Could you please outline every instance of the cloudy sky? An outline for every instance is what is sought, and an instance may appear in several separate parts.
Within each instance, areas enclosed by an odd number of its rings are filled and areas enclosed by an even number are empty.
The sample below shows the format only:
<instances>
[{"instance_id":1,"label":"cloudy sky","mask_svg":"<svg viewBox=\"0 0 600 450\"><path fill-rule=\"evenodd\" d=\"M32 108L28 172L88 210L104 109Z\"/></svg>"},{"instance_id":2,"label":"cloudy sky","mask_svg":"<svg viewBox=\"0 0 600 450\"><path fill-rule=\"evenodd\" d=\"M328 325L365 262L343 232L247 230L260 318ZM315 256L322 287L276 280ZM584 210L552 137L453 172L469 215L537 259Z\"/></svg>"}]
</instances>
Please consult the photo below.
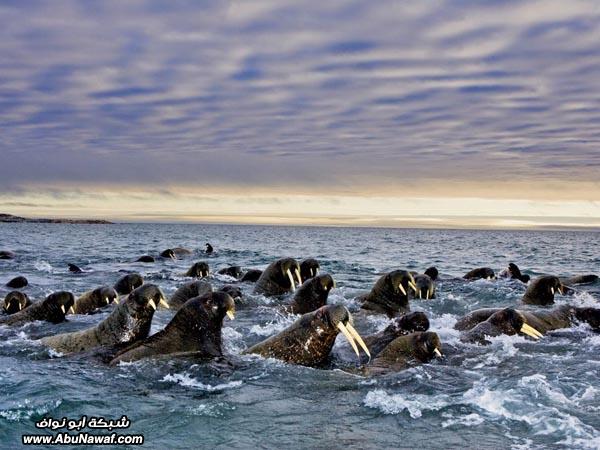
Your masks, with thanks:
<instances>
[{"instance_id":1,"label":"cloudy sky","mask_svg":"<svg viewBox=\"0 0 600 450\"><path fill-rule=\"evenodd\" d=\"M600 225L600 3L589 1L494 2L242 1L18 1L0 2L0 211L31 216L105 217L123 220L204 221L277 223L432 224L477 224Z\"/></svg>"}]
</instances>

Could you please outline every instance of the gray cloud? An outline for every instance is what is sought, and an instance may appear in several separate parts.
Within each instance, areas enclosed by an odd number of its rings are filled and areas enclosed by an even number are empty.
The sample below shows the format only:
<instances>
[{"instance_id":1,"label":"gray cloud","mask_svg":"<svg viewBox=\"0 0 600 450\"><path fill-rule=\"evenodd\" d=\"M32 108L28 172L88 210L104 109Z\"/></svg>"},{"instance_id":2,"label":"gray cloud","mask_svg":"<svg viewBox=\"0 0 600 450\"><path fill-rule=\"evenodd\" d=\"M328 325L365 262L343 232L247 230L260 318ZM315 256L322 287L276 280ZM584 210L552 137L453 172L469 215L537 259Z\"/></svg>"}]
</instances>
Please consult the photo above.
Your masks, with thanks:
<instances>
[{"instance_id":1,"label":"gray cloud","mask_svg":"<svg viewBox=\"0 0 600 450\"><path fill-rule=\"evenodd\" d=\"M0 55L0 187L4 192L37 184L67 182L145 185L154 189L179 184L273 187L315 186L353 191L372 184L417 183L424 179L475 180L597 180L600 110L600 6L592 2L424 2L417 5L394 2L275 2L243 2L4 2L0 8Z\"/></svg>"}]
</instances>

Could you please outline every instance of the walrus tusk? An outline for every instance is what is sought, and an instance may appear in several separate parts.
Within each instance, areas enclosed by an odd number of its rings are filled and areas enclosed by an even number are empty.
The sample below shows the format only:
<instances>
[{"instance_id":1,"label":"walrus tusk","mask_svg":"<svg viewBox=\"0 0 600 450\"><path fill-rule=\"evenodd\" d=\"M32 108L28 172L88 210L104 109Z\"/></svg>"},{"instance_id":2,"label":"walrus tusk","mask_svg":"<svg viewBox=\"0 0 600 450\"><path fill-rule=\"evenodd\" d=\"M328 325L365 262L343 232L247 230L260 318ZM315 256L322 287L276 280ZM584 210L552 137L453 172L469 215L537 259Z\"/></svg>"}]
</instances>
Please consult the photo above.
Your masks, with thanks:
<instances>
[{"instance_id":1,"label":"walrus tusk","mask_svg":"<svg viewBox=\"0 0 600 450\"><path fill-rule=\"evenodd\" d=\"M342 322L338 322L337 327L344 335L354 350L357 356L360 357L360 355L357 347L353 337L348 330L344 325Z\"/></svg>"},{"instance_id":2,"label":"walrus tusk","mask_svg":"<svg viewBox=\"0 0 600 450\"><path fill-rule=\"evenodd\" d=\"M163 308L170 309L170 307L168 303L166 302L164 298L161 298L159 302L159 306L162 306Z\"/></svg>"},{"instance_id":3,"label":"walrus tusk","mask_svg":"<svg viewBox=\"0 0 600 450\"><path fill-rule=\"evenodd\" d=\"M314 272L313 268L310 268L310 271L311 277L314 277Z\"/></svg>"},{"instance_id":4,"label":"walrus tusk","mask_svg":"<svg viewBox=\"0 0 600 450\"><path fill-rule=\"evenodd\" d=\"M319 270L318 266L315 270L315 275L318 275L319 274Z\"/></svg>"},{"instance_id":5,"label":"walrus tusk","mask_svg":"<svg viewBox=\"0 0 600 450\"><path fill-rule=\"evenodd\" d=\"M235 318L234 311L232 310L227 310L226 313L230 320L234 320Z\"/></svg>"},{"instance_id":6,"label":"walrus tusk","mask_svg":"<svg viewBox=\"0 0 600 450\"><path fill-rule=\"evenodd\" d=\"M435 355L435 356L440 358L443 357L442 353L438 350L440 349L435 348L433 351L433 352Z\"/></svg>"},{"instance_id":7,"label":"walrus tusk","mask_svg":"<svg viewBox=\"0 0 600 450\"><path fill-rule=\"evenodd\" d=\"M287 275L290 282L292 291L295 291L295 284L290 270L289 268L286 272Z\"/></svg>"},{"instance_id":8,"label":"walrus tusk","mask_svg":"<svg viewBox=\"0 0 600 450\"><path fill-rule=\"evenodd\" d=\"M551 294L554 295L555 293L555 291L554 287L550 287Z\"/></svg>"},{"instance_id":9,"label":"walrus tusk","mask_svg":"<svg viewBox=\"0 0 600 450\"><path fill-rule=\"evenodd\" d=\"M430 290L428 289L426 293L426 300L429 300L430 298Z\"/></svg>"},{"instance_id":10,"label":"walrus tusk","mask_svg":"<svg viewBox=\"0 0 600 450\"><path fill-rule=\"evenodd\" d=\"M75 314L75 310L74 310L73 306L71 306L68 311L69 314Z\"/></svg>"},{"instance_id":11,"label":"walrus tusk","mask_svg":"<svg viewBox=\"0 0 600 450\"><path fill-rule=\"evenodd\" d=\"M561 284L558 288L559 293L562 295L564 295L564 286L562 285Z\"/></svg>"},{"instance_id":12,"label":"walrus tusk","mask_svg":"<svg viewBox=\"0 0 600 450\"><path fill-rule=\"evenodd\" d=\"M155 302L153 302L155 301L151 299L148 301L148 305L154 310L158 309L157 308L157 306Z\"/></svg>"},{"instance_id":13,"label":"walrus tusk","mask_svg":"<svg viewBox=\"0 0 600 450\"><path fill-rule=\"evenodd\" d=\"M118 305L120 302L119 298L118 297L114 299L113 302Z\"/></svg>"},{"instance_id":14,"label":"walrus tusk","mask_svg":"<svg viewBox=\"0 0 600 450\"><path fill-rule=\"evenodd\" d=\"M298 285L299 287L302 283L302 280L298 268L294 268L296 269L294 271L298 281Z\"/></svg>"},{"instance_id":15,"label":"walrus tusk","mask_svg":"<svg viewBox=\"0 0 600 450\"><path fill-rule=\"evenodd\" d=\"M104 297L106 298L104 300L106 304L109 304L110 302L108 297Z\"/></svg>"},{"instance_id":16,"label":"walrus tusk","mask_svg":"<svg viewBox=\"0 0 600 450\"><path fill-rule=\"evenodd\" d=\"M401 283L399 283L398 287L401 291L403 294L404 295L406 296L407 294L405 289Z\"/></svg>"},{"instance_id":17,"label":"walrus tusk","mask_svg":"<svg viewBox=\"0 0 600 450\"><path fill-rule=\"evenodd\" d=\"M417 292L417 288L415 283L413 281L409 280L408 284L410 288L411 287L414 291L415 292ZM406 296L406 293L405 294Z\"/></svg>"},{"instance_id":18,"label":"walrus tusk","mask_svg":"<svg viewBox=\"0 0 600 450\"><path fill-rule=\"evenodd\" d=\"M420 289L418 292L418 295L419 299L422 299L422 293Z\"/></svg>"},{"instance_id":19,"label":"walrus tusk","mask_svg":"<svg viewBox=\"0 0 600 450\"><path fill-rule=\"evenodd\" d=\"M519 331L537 340L538 339L544 335L537 330L526 323L525 322Z\"/></svg>"},{"instance_id":20,"label":"walrus tusk","mask_svg":"<svg viewBox=\"0 0 600 450\"><path fill-rule=\"evenodd\" d=\"M370 351L361 337L358 333L350 323L346 324L346 328L362 348L368 356L370 358L371 358Z\"/></svg>"}]
</instances>

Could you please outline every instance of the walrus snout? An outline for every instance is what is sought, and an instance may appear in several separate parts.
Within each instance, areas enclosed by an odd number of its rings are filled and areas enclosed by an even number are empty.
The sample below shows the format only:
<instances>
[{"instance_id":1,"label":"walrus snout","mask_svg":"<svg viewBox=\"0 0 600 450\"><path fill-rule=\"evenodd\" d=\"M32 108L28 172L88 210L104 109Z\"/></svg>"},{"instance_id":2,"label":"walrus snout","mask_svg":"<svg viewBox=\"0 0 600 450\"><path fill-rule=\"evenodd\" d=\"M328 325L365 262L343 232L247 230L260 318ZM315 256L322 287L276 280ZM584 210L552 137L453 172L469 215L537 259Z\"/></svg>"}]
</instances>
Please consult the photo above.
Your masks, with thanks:
<instances>
[{"instance_id":1,"label":"walrus snout","mask_svg":"<svg viewBox=\"0 0 600 450\"><path fill-rule=\"evenodd\" d=\"M410 272L403 270L395 270L397 271L390 272L389 276L394 292L401 292L404 296L408 296L409 289L412 289L416 293L418 293L418 289L416 285L415 280L413 276Z\"/></svg>"},{"instance_id":2,"label":"walrus snout","mask_svg":"<svg viewBox=\"0 0 600 450\"><path fill-rule=\"evenodd\" d=\"M393 320L392 325L396 332L400 332L409 333L421 331L426 331L430 328L430 323L426 314L422 312L411 312L403 315Z\"/></svg>"},{"instance_id":3,"label":"walrus snout","mask_svg":"<svg viewBox=\"0 0 600 450\"><path fill-rule=\"evenodd\" d=\"M3 309L6 314L10 315L18 312L22 310L31 305L31 302L27 295L21 292L17 291L10 291L6 296L3 303Z\"/></svg>"},{"instance_id":4,"label":"walrus snout","mask_svg":"<svg viewBox=\"0 0 600 450\"><path fill-rule=\"evenodd\" d=\"M342 333L355 352L358 357L361 357L356 343L361 347L370 359L371 355L367 346L356 330L354 329L352 316L346 307L342 305L325 305L317 311L326 316L330 324ZM320 317L318 313L316 317Z\"/></svg>"},{"instance_id":5,"label":"walrus snout","mask_svg":"<svg viewBox=\"0 0 600 450\"><path fill-rule=\"evenodd\" d=\"M59 291L51 294L44 300L44 304L50 308L50 310L54 312L54 318L60 322L64 319L67 313L74 314L73 306L75 302L75 297L71 292L63 291Z\"/></svg>"},{"instance_id":6,"label":"walrus snout","mask_svg":"<svg viewBox=\"0 0 600 450\"><path fill-rule=\"evenodd\" d=\"M304 260L300 263L300 274L302 283L309 279L318 275L319 274L320 266L319 262L313 258L309 258Z\"/></svg>"},{"instance_id":7,"label":"walrus snout","mask_svg":"<svg viewBox=\"0 0 600 450\"><path fill-rule=\"evenodd\" d=\"M443 357L441 340L436 332L423 332L419 333L415 333L415 350L414 354L416 358L422 362L428 362L435 358L439 358Z\"/></svg>"},{"instance_id":8,"label":"walrus snout","mask_svg":"<svg viewBox=\"0 0 600 450\"><path fill-rule=\"evenodd\" d=\"M154 311L160 306L168 309L169 305L166 300L166 297L162 290L157 285L151 284L147 284L139 287L132 292L129 296L138 306L147 307Z\"/></svg>"},{"instance_id":9,"label":"walrus snout","mask_svg":"<svg viewBox=\"0 0 600 450\"><path fill-rule=\"evenodd\" d=\"M185 274L185 276L193 277L198 278L204 278L209 276L210 272L209 265L205 262L195 262L191 267Z\"/></svg>"}]
</instances>

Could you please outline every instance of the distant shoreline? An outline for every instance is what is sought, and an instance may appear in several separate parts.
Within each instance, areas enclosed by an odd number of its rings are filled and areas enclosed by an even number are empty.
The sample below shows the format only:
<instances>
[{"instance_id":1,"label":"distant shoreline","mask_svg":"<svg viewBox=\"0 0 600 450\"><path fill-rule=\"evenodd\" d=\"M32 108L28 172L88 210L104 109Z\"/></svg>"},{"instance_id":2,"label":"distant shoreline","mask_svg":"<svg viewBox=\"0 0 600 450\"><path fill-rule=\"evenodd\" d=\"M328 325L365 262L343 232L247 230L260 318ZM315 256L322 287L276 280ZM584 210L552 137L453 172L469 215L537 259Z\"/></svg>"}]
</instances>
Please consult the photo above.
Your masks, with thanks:
<instances>
[{"instance_id":1,"label":"distant shoreline","mask_svg":"<svg viewBox=\"0 0 600 450\"><path fill-rule=\"evenodd\" d=\"M0 223L48 223L71 224L112 224L114 223L106 220L98 219L77 219L55 218L27 218L13 215L9 214L0 214Z\"/></svg>"}]
</instances>

